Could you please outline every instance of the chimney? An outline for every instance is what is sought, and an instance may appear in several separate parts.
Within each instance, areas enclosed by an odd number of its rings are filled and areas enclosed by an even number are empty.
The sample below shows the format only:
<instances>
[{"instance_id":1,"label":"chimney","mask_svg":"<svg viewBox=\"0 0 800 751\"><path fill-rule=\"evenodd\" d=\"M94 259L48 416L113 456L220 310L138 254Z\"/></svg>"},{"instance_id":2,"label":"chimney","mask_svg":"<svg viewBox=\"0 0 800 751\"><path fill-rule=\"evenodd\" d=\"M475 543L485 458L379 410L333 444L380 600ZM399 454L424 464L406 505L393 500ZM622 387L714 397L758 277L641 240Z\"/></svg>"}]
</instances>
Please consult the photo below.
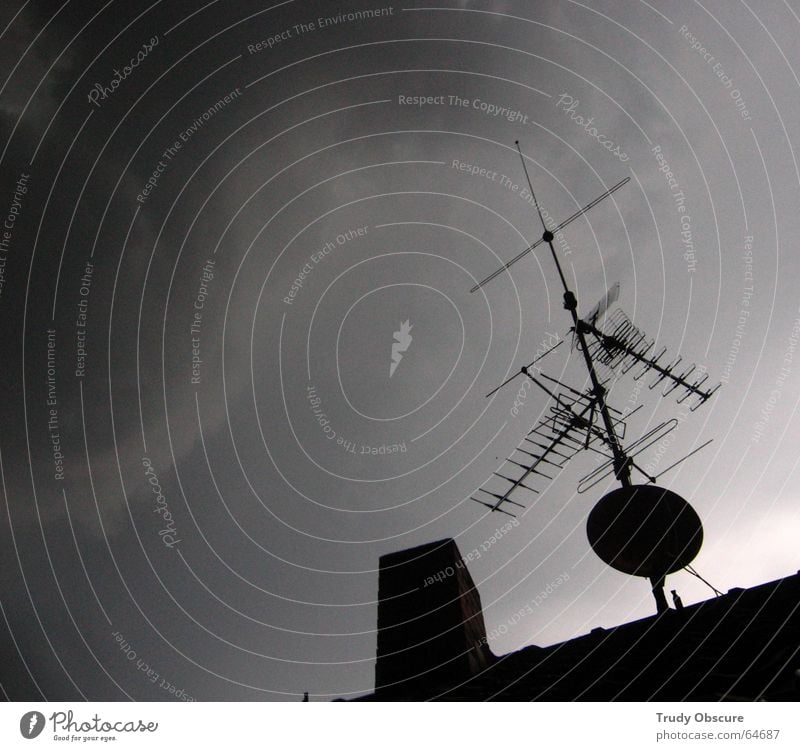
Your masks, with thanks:
<instances>
[{"instance_id":1,"label":"chimney","mask_svg":"<svg viewBox=\"0 0 800 751\"><path fill-rule=\"evenodd\" d=\"M449 538L380 557L376 681L376 698L397 699L407 695L419 698L434 696L440 691L468 679L486 668L495 659L488 647L479 594L454 541Z\"/></svg>"}]
</instances>

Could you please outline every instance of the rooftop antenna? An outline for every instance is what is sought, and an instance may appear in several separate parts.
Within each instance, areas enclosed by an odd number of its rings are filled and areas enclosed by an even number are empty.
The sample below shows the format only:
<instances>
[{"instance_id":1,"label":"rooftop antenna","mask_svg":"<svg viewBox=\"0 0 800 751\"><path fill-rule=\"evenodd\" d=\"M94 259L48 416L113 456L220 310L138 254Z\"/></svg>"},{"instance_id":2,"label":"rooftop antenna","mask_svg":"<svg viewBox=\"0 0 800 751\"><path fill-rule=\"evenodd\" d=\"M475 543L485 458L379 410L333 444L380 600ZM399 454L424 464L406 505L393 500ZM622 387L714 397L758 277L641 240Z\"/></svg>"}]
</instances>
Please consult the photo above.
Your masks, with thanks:
<instances>
[{"instance_id":1,"label":"rooftop antenna","mask_svg":"<svg viewBox=\"0 0 800 751\"><path fill-rule=\"evenodd\" d=\"M563 289L563 304L572 320L573 347L580 350L590 381L590 389L581 392L537 370L535 376L529 368L552 351L555 346L487 394L491 397L520 374L525 376L552 400L544 416L531 429L520 444L477 492L484 495L471 498L489 509L513 516L504 506L526 507L511 496L521 489L539 494L532 484L537 476L550 480L577 452L590 450L602 455L605 461L578 482L578 492L585 492L612 474L622 486L602 497L587 519L587 534L591 547L604 562L622 572L649 578L659 614L669 608L664 591L666 575L688 567L702 546L702 523L690 504L672 491L655 485L657 479L709 444L709 440L653 477L635 463L636 456L665 437L679 425L676 419L663 422L625 447L626 420L642 406L623 414L609 405L605 399L616 378L637 367L636 380L652 373L656 376L649 388L665 383L664 395L681 388L679 403L694 397L692 412L708 400L719 386L710 389L704 386L709 376L702 369L695 377L696 365L679 369L680 357L673 361L662 361L667 349L653 354L654 342L638 329L620 308L605 316L619 296L619 283L615 283L588 314L579 318L577 298L569 287L553 243L555 234L626 184L631 178L626 177L552 229L548 229L518 140L516 147L542 228L542 237L473 287L471 293L483 287L542 244L547 244ZM642 484L632 483L634 469L647 480ZM606 367L612 376L601 378L596 364Z\"/></svg>"}]
</instances>

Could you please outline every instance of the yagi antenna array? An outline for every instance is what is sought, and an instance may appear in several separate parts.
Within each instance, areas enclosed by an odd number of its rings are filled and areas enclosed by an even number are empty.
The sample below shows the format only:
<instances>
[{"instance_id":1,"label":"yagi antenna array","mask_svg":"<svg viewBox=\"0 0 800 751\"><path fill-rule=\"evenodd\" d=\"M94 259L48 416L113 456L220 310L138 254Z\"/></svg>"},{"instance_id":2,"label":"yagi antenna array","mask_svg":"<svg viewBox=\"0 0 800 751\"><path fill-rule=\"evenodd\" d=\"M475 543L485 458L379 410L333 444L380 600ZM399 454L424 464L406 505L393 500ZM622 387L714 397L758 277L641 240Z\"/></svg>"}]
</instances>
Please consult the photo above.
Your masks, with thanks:
<instances>
[{"instance_id":1,"label":"yagi antenna array","mask_svg":"<svg viewBox=\"0 0 800 751\"><path fill-rule=\"evenodd\" d=\"M522 374L550 398L550 406L513 452L471 499L494 511L514 516L505 505L526 508L517 492L540 493L540 480L553 481L555 473L580 451L594 451L605 459L578 482L578 492L585 492L612 475L623 485L599 501L589 518L588 534L591 546L602 559L620 571L649 577L659 612L668 609L663 589L666 574L689 565L702 543L702 526L688 503L675 494L654 484L658 478L712 442L702 444L655 476L651 476L636 463L636 457L672 432L679 425L676 419L663 422L638 439L624 446L628 418L641 407L623 414L606 403L607 388L598 375L595 362L602 364L618 376L639 367L633 378L656 374L650 388L665 384L664 395L680 388L679 403L694 397L692 412L708 400L719 387L704 387L709 375L693 366L678 368L682 358L662 362L666 349L653 353L654 343L619 308L602 321L619 296L619 283L614 284L590 312L579 319L576 296L569 288L553 243L554 235L630 181L626 177L552 229L547 228L520 146L515 142L530 191L543 231L542 237L473 287L471 293L485 286L543 243L549 248L562 285L564 306L572 318L573 345L581 352L592 386L581 392L531 367L558 346L551 348L487 394L491 396ZM636 469L647 481L635 486L630 477Z\"/></svg>"},{"instance_id":2,"label":"yagi antenna array","mask_svg":"<svg viewBox=\"0 0 800 751\"><path fill-rule=\"evenodd\" d=\"M602 330L585 320L579 324L595 338L590 347L592 356L615 372L619 368L624 375L639 365L641 369L633 377L637 381L649 373L658 374L648 388L653 389L662 382L666 382L664 397L677 389L683 390L677 400L679 404L691 397L697 397L697 401L690 409L694 411L712 396L720 385L705 390L703 386L710 376L702 371L692 379L697 367L693 364L682 369L677 368L682 361L681 356L667 364L659 364L666 353L666 346L653 355L654 340L650 339L634 325L620 308L607 318Z\"/></svg>"},{"instance_id":3,"label":"yagi antenna array","mask_svg":"<svg viewBox=\"0 0 800 751\"><path fill-rule=\"evenodd\" d=\"M545 414L532 428L504 463L476 493L483 494L471 499L493 510L515 516L501 507L506 503L523 508L523 504L511 498L512 494L521 489L538 494L541 490L534 486L539 478L551 481L573 456L583 450L592 450L604 456L609 443L607 435L597 422L597 399L591 393L575 391L544 374L535 377L529 374L528 377L551 397L551 403ZM616 436L624 437L626 430L625 420L632 412L625 415L612 408L608 408ZM561 390L552 390L538 378L561 386Z\"/></svg>"}]
</instances>

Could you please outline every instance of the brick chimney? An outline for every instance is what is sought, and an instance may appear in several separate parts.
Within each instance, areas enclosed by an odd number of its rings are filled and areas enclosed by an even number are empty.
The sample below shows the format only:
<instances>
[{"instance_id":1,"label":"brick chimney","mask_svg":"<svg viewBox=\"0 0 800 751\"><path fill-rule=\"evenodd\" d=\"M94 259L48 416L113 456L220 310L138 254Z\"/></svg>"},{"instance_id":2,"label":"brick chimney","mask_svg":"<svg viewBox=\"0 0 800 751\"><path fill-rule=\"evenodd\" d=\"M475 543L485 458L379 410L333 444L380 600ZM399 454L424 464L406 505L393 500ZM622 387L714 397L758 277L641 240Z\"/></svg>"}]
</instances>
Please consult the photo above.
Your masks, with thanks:
<instances>
[{"instance_id":1,"label":"brick chimney","mask_svg":"<svg viewBox=\"0 0 800 751\"><path fill-rule=\"evenodd\" d=\"M380 557L376 683L376 698L396 699L407 695L422 698L435 695L439 689L458 684L485 669L495 659L488 647L479 594L454 541L449 538Z\"/></svg>"}]
</instances>

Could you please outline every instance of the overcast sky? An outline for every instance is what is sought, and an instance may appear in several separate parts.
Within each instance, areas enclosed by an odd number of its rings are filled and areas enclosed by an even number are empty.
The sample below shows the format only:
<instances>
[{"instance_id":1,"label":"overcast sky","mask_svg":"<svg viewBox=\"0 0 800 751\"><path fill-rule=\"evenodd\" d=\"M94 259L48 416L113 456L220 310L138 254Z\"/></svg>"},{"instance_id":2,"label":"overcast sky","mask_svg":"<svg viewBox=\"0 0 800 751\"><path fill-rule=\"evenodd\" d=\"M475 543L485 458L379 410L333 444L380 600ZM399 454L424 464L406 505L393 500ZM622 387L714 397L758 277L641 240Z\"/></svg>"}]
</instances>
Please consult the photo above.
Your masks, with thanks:
<instances>
[{"instance_id":1,"label":"overcast sky","mask_svg":"<svg viewBox=\"0 0 800 751\"><path fill-rule=\"evenodd\" d=\"M378 556L445 537L454 537L480 590L492 650L499 655L529 644L545 645L649 615L655 610L647 582L610 570L589 550L585 518L611 481L578 495L577 484L598 462L581 453L537 496L521 494L519 524L488 544L507 519L468 500L551 405L533 389L513 411L519 380L488 400L484 394L570 328L556 270L541 249L473 295L469 288L542 234L513 141L519 138L542 208L558 223L626 176L630 182L564 231L557 248L583 312L619 280L619 306L670 356L706 368L719 392L696 413L627 376L618 379L608 399L621 411L644 405L629 423L626 442L675 417L678 429L639 458L663 469L708 439L714 443L659 480L691 502L704 523L705 543L693 566L719 590L753 585L797 572L800 365L799 208L800 10L796 2L569 2L414 0L395 6L355 2L126 2L9 2L0 9L0 221L0 301L4 383L0 536L2 690L9 699L163 699L290 700L358 695L373 690ZM566 344L542 362L543 372L581 389L583 365ZM680 572L667 580L687 604L714 596L699 580ZM515 616L534 601L534 615Z\"/></svg>"}]
</instances>

